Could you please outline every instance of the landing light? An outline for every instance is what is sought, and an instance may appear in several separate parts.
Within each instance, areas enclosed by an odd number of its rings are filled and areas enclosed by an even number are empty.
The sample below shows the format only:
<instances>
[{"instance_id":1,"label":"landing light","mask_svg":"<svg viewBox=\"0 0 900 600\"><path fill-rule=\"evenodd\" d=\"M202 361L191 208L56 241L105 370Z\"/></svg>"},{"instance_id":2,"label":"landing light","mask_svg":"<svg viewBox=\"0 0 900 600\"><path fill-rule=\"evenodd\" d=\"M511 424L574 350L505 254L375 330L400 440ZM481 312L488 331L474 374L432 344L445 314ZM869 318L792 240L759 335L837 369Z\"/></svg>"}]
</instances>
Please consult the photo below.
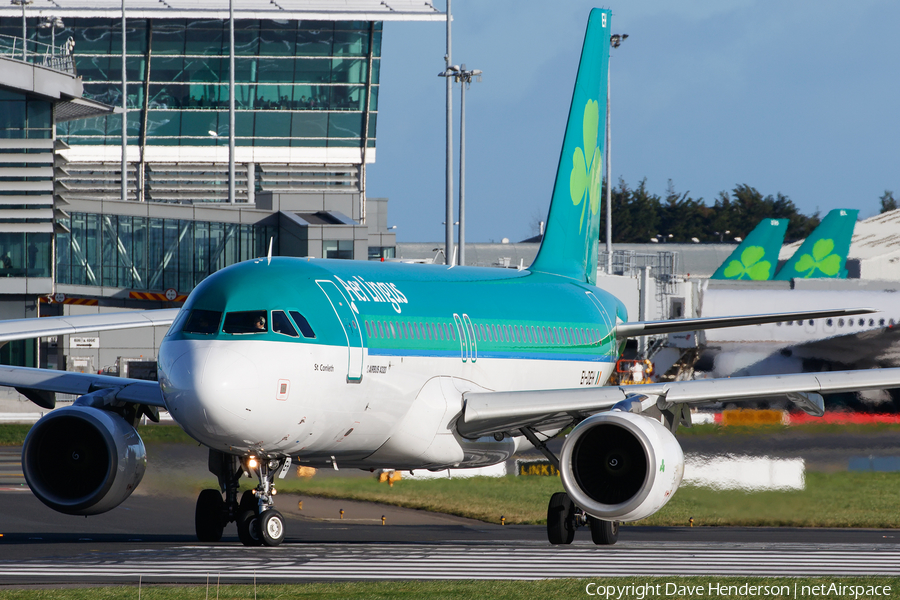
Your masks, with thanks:
<instances>
[{"instance_id":1,"label":"landing light","mask_svg":"<svg viewBox=\"0 0 900 600\"><path fill-rule=\"evenodd\" d=\"M254 469L258 467L258 462L255 456L250 456L247 463L249 469Z\"/></svg>"}]
</instances>

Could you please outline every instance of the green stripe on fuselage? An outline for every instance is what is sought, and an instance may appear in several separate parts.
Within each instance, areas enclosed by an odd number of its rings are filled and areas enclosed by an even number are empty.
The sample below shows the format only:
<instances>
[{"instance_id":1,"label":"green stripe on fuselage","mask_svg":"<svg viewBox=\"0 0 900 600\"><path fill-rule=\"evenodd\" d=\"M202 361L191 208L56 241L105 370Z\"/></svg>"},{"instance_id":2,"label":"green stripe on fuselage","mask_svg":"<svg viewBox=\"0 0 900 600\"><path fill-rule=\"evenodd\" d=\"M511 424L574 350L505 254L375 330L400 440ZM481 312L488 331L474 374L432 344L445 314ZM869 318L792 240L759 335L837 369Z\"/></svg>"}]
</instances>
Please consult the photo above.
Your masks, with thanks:
<instances>
[{"instance_id":1,"label":"green stripe on fuselage","mask_svg":"<svg viewBox=\"0 0 900 600\"><path fill-rule=\"evenodd\" d=\"M257 310L296 310L306 317L316 334L316 339L294 338L274 333L242 335L173 333L181 339L241 339L336 345L346 345L346 339L328 299L315 282L321 279L335 282L347 299L357 307L365 344L371 353L391 353L460 355L458 330L448 336L446 331L457 326L453 315L467 315L478 330L477 357L538 357L564 359L607 360L618 355L614 332L605 324L627 319L624 307L618 299L597 288L552 275L510 270L313 259L277 258L246 261L212 274L191 293L184 310L198 308L223 312ZM401 326L408 332L409 325L444 325L441 335L412 336L398 334ZM394 335L372 335L371 326L378 323L394 325ZM606 314L606 321L587 293L593 292ZM493 334L497 326L513 330L512 336ZM492 334L481 336L481 328L490 325ZM545 328L557 329L547 339ZM542 328L535 338L530 328ZM523 339L523 327L529 327Z\"/></svg>"}]
</instances>

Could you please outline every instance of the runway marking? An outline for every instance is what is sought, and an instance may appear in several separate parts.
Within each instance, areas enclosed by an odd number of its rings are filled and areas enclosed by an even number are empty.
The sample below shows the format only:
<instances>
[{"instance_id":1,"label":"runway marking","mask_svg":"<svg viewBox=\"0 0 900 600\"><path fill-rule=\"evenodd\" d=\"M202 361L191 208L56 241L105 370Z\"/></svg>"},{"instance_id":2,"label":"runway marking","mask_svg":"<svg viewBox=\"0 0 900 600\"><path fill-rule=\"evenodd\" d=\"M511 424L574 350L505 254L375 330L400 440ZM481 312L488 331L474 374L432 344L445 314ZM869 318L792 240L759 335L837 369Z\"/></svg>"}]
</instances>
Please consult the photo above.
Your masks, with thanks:
<instances>
[{"instance_id":1,"label":"runway marking","mask_svg":"<svg viewBox=\"0 0 900 600\"><path fill-rule=\"evenodd\" d=\"M461 579L527 580L570 577L714 575L761 576L790 576L893 575L900 572L900 546L843 545L824 549L819 545L761 544L683 544L676 548L671 544L625 544L611 548L580 544L561 548L534 543L516 545L440 544L431 545L369 544L284 545L276 548L246 548L239 546L187 546L178 548L138 550L68 558L0 562L0 579L8 581L47 578L90 580L161 579L199 580L213 574L225 580L311 580Z\"/></svg>"}]
</instances>

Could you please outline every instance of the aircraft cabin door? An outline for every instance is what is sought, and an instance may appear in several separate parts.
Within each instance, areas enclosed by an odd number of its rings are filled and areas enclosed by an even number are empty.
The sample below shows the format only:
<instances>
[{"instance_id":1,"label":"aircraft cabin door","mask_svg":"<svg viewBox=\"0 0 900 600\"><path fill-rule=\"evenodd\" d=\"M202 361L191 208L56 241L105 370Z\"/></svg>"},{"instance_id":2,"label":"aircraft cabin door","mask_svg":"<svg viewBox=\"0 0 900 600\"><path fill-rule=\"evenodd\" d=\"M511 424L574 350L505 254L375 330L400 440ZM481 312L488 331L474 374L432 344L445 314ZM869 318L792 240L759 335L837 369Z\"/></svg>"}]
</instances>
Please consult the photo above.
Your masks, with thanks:
<instances>
[{"instance_id":1,"label":"aircraft cabin door","mask_svg":"<svg viewBox=\"0 0 900 600\"><path fill-rule=\"evenodd\" d=\"M477 360L477 342L474 327L469 316L463 313L462 317L469 342L469 358L470 362L475 363Z\"/></svg>"},{"instance_id":2,"label":"aircraft cabin door","mask_svg":"<svg viewBox=\"0 0 900 600\"><path fill-rule=\"evenodd\" d=\"M454 313L453 315L457 329L458 328L461 353L461 358L463 363L467 362L469 353L469 346L468 339L465 327L461 318L458 314Z\"/></svg>"},{"instance_id":3,"label":"aircraft cabin door","mask_svg":"<svg viewBox=\"0 0 900 600\"><path fill-rule=\"evenodd\" d=\"M363 342L355 305L352 300L348 300L334 282L327 280L317 280L318 285L328 298L342 326L347 341L349 356L347 370L347 381L351 383L361 382L363 369Z\"/></svg>"}]
</instances>

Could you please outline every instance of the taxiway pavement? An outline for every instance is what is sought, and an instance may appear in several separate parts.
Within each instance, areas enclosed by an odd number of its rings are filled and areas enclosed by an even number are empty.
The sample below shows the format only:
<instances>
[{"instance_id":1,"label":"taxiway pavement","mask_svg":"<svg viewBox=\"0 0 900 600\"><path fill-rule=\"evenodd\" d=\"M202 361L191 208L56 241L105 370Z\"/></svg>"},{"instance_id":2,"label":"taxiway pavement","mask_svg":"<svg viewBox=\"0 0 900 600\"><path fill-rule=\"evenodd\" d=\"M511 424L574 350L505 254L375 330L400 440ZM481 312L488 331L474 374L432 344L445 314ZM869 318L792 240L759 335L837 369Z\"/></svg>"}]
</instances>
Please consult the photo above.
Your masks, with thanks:
<instances>
[{"instance_id":1,"label":"taxiway pavement","mask_svg":"<svg viewBox=\"0 0 900 600\"><path fill-rule=\"evenodd\" d=\"M612 575L663 575L708 574L779 575L900 574L900 530L626 526L621 529L619 543L611 547L593 546L588 529L579 529L572 547L549 546L544 526L506 525L377 504L280 494L275 505L286 516L286 542L278 548L244 548L238 540L235 525L229 525L220 544L199 544L194 535L195 496L179 484L167 492L166 480L207 477L203 450L180 444L169 456L164 448L152 448L146 481L127 501L107 514L85 518L59 514L44 506L24 485L15 447L0 450L0 584L17 585L69 583L86 584L152 582L203 582L208 576L231 582L337 580L343 579L494 578L596 577Z\"/></svg>"}]
</instances>

